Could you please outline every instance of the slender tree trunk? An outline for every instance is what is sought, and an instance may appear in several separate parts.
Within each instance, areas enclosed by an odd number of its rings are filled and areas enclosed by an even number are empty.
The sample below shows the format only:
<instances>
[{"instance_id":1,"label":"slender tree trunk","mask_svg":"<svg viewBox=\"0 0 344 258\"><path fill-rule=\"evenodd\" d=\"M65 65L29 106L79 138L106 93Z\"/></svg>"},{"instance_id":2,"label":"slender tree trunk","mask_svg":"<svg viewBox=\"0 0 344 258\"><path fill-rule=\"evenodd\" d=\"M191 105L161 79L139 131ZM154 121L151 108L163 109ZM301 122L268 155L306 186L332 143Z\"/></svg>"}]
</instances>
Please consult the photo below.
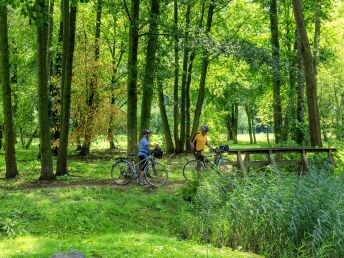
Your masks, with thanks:
<instances>
[{"instance_id":1,"label":"slender tree trunk","mask_svg":"<svg viewBox=\"0 0 344 258\"><path fill-rule=\"evenodd\" d=\"M321 23L320 17L321 13L321 0L316 0L315 7L315 26L314 43L313 62L315 78L316 84L317 82L317 70L319 54L320 41Z\"/></svg>"},{"instance_id":2,"label":"slender tree trunk","mask_svg":"<svg viewBox=\"0 0 344 258\"><path fill-rule=\"evenodd\" d=\"M8 39L7 11L7 2L0 4L0 77L2 86L4 121L5 145L6 174L5 177L8 178L13 178L17 176L18 172L16 163L15 148L15 141L13 125L12 110L11 90L10 81ZM1 130L0 148L2 145L2 126L1 125L0 132Z\"/></svg>"},{"instance_id":3,"label":"slender tree trunk","mask_svg":"<svg viewBox=\"0 0 344 258\"><path fill-rule=\"evenodd\" d=\"M245 109L247 115L248 121L248 131L250 139L250 144L253 144L253 136L252 127L251 120L252 122L251 113L247 105L246 104Z\"/></svg>"},{"instance_id":4,"label":"slender tree trunk","mask_svg":"<svg viewBox=\"0 0 344 258\"><path fill-rule=\"evenodd\" d=\"M233 137L231 125L231 116L232 115L228 114L226 116L226 121L227 137L227 141L233 140Z\"/></svg>"},{"instance_id":5,"label":"slender tree trunk","mask_svg":"<svg viewBox=\"0 0 344 258\"><path fill-rule=\"evenodd\" d=\"M300 39L297 32L296 31L297 51L297 67L298 71L297 78L297 107L296 118L297 122L296 127L296 142L300 145L304 143L304 133L303 129L304 121L304 76L302 59L301 48L301 44Z\"/></svg>"},{"instance_id":6,"label":"slender tree trunk","mask_svg":"<svg viewBox=\"0 0 344 258\"><path fill-rule=\"evenodd\" d=\"M188 40L189 34L190 18L191 8L191 4L189 1L187 5L186 18L186 29L184 35L184 44L183 65L182 79L181 90L181 107L180 111L181 115L180 122L181 125L180 130L180 140L181 150L184 151L184 147L186 142L185 140L186 134L187 136L186 127L186 87L187 71L189 52Z\"/></svg>"},{"instance_id":7,"label":"slender tree trunk","mask_svg":"<svg viewBox=\"0 0 344 258\"><path fill-rule=\"evenodd\" d=\"M204 99L205 95L205 88L206 78L209 61L209 54L207 49L205 49L203 53L202 63L201 70L201 77L200 81L199 92L196 106L192 130L192 134L193 134L198 130L201 113L203 106ZM206 29L206 34L209 34L211 27L215 6L215 0L211 0L209 7L207 20Z\"/></svg>"},{"instance_id":8,"label":"slender tree trunk","mask_svg":"<svg viewBox=\"0 0 344 258\"><path fill-rule=\"evenodd\" d=\"M48 11L48 8L46 0L36 0L37 14L37 35L38 57L38 91L39 113L40 137L40 146L41 168L41 173L40 180L49 180L54 179L52 159L52 155L50 145L49 113L48 112L48 61L48 19L47 15Z\"/></svg>"},{"instance_id":9,"label":"slender tree trunk","mask_svg":"<svg viewBox=\"0 0 344 258\"><path fill-rule=\"evenodd\" d=\"M174 102L173 107L174 107L173 111L174 129L174 133L175 151L178 153L182 151L181 144L180 146L179 131L179 45L178 24L178 1L174 0L174 38L175 42L174 49L174 62L175 60L174 69Z\"/></svg>"},{"instance_id":10,"label":"slender tree trunk","mask_svg":"<svg viewBox=\"0 0 344 258\"><path fill-rule=\"evenodd\" d=\"M307 96L308 114L309 120L309 128L311 144L313 147L322 145L320 125L320 120L318 103L317 96L316 77L314 72L313 61L306 30L304 20L301 4L300 0L293 0L294 16L301 43L301 51L303 59L303 63L305 71L306 86Z\"/></svg>"},{"instance_id":11,"label":"slender tree trunk","mask_svg":"<svg viewBox=\"0 0 344 258\"><path fill-rule=\"evenodd\" d=\"M59 25L58 38L58 42L55 49L55 55L54 57L52 49L49 54L51 55L50 74L50 78L54 77L56 79L50 81L49 87L50 103L51 108L49 116L51 120L50 130L51 132L51 143L52 153L57 156L59 148L60 130L60 121L61 97L61 93L59 85L57 82L61 78L62 68L62 54L61 47L62 49L63 19L63 15L61 15ZM54 0L50 0L50 15L51 15L49 23L49 41L52 41L53 33L53 18ZM61 13L63 13L63 1L61 1Z\"/></svg>"},{"instance_id":12,"label":"slender tree trunk","mask_svg":"<svg viewBox=\"0 0 344 258\"><path fill-rule=\"evenodd\" d=\"M185 120L186 134L186 148L188 152L191 152L191 147L189 143L189 142L191 138L191 123L190 108L191 104L190 99L190 89L192 76L193 62L195 58L196 54L196 50L195 49L191 52L190 56L187 74L187 78L185 90L185 110L186 116ZM205 1L202 1L202 5L200 18L199 23L199 28L200 30L203 26L203 21L205 9Z\"/></svg>"},{"instance_id":13,"label":"slender tree trunk","mask_svg":"<svg viewBox=\"0 0 344 258\"><path fill-rule=\"evenodd\" d=\"M274 107L274 124L275 142L278 143L281 141L282 131L282 111L280 91L281 86L280 64L280 60L279 53L280 49L278 33L278 19L277 0L270 0L270 24L271 32L272 52L273 68L272 66L273 72L273 85Z\"/></svg>"},{"instance_id":14,"label":"slender tree trunk","mask_svg":"<svg viewBox=\"0 0 344 258\"><path fill-rule=\"evenodd\" d=\"M164 99L163 86L161 81L158 81L158 92L159 106L162 123L164 135L166 143L167 152L169 153L173 153L174 151L173 141L172 138L170 128L166 111Z\"/></svg>"},{"instance_id":15,"label":"slender tree trunk","mask_svg":"<svg viewBox=\"0 0 344 258\"><path fill-rule=\"evenodd\" d=\"M146 63L144 77L142 86L143 90L141 115L140 132L145 128L150 128L151 110L151 105L153 97L153 90L154 78L156 62L155 57L157 49L158 35L158 19L160 6L159 5L159 0L151 0L151 12L149 32L148 42L147 46L146 55Z\"/></svg>"},{"instance_id":16,"label":"slender tree trunk","mask_svg":"<svg viewBox=\"0 0 344 258\"><path fill-rule=\"evenodd\" d=\"M97 0L97 13L96 20L95 43L95 49L94 56L95 66L92 72L92 76L91 78L89 90L89 95L87 101L88 110L87 119L87 130L85 131L85 135L82 147L78 155L85 156L89 155L93 135L94 117L97 109L97 105L94 98L96 94L98 83L98 68L99 64L98 64L100 52L100 47L99 43L100 39L101 24L102 6L102 0Z\"/></svg>"},{"instance_id":17,"label":"slender tree trunk","mask_svg":"<svg viewBox=\"0 0 344 258\"><path fill-rule=\"evenodd\" d=\"M251 119L252 127L253 141L255 145L257 143L256 138L256 127L254 123L254 121L255 121L253 117L251 117L252 121Z\"/></svg>"},{"instance_id":18,"label":"slender tree trunk","mask_svg":"<svg viewBox=\"0 0 344 258\"><path fill-rule=\"evenodd\" d=\"M61 111L62 115L61 124L61 129L60 146L58 155L56 175L61 175L68 174L67 154L68 150L68 143L70 123L71 93L72 71L73 63L73 59L75 40L75 36L76 18L77 8L76 4L72 4L69 15L67 14L63 23L67 23L69 26L66 32L66 36L64 33L64 41L67 40L67 49L63 49L63 58L66 59L63 73L65 77L64 81L64 85L61 85L63 95L62 96L62 104ZM69 0L65 0L68 5L68 13L69 11Z\"/></svg>"},{"instance_id":19,"label":"slender tree trunk","mask_svg":"<svg viewBox=\"0 0 344 258\"><path fill-rule=\"evenodd\" d=\"M139 7L140 0L131 0L130 24L129 37L129 43L128 66L128 94L127 92L128 99L127 103L128 107L127 114L127 141L128 145L127 149L128 153L137 151L137 142L138 138L137 125L137 65L138 43Z\"/></svg>"},{"instance_id":20,"label":"slender tree trunk","mask_svg":"<svg viewBox=\"0 0 344 258\"><path fill-rule=\"evenodd\" d=\"M0 124L0 150L2 149L3 143L2 145L3 137L3 126L4 125Z\"/></svg>"}]
</instances>

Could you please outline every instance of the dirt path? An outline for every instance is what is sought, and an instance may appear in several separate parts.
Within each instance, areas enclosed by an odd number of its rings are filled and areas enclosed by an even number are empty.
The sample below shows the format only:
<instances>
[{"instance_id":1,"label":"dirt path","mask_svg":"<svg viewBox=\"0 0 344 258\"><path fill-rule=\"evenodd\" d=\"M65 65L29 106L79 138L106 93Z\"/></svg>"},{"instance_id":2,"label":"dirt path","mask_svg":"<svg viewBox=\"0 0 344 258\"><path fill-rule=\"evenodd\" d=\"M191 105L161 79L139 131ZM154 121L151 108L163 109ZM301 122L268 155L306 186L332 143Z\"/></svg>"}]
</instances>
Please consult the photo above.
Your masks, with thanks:
<instances>
[{"instance_id":1,"label":"dirt path","mask_svg":"<svg viewBox=\"0 0 344 258\"><path fill-rule=\"evenodd\" d=\"M33 182L15 186L0 186L0 190L23 190L46 189L52 189L57 188L72 189L86 187L112 187L119 190L124 190L129 188L137 184L133 182L125 186L121 186L117 185L110 180L81 180L77 182L52 181L41 181ZM170 192L171 188L178 188L185 184L185 180L169 180L165 186L155 187L147 185L143 186L143 188L147 189L151 188L152 191L156 191L152 189L166 189L166 191Z\"/></svg>"}]
</instances>

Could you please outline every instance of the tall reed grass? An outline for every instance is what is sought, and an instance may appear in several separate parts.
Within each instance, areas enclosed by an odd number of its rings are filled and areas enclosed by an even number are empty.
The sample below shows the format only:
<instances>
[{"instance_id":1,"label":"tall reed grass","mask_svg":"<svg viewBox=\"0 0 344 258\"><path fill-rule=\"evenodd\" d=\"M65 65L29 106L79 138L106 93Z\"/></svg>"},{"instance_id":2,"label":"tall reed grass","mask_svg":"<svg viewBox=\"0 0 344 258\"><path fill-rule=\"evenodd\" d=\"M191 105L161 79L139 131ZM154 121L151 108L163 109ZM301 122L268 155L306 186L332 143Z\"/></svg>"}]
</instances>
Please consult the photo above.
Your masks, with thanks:
<instances>
[{"instance_id":1,"label":"tall reed grass","mask_svg":"<svg viewBox=\"0 0 344 258\"><path fill-rule=\"evenodd\" d=\"M252 175L248 178L233 177L224 179L214 174L202 181L198 187L193 203L196 215L184 219L184 234L189 238L211 243L218 246L227 246L257 253L269 257L344 257L344 175L330 175L331 168L327 166L322 167L313 167L307 175L301 176L283 175L277 170L269 169L268 173Z\"/></svg>"}]
</instances>

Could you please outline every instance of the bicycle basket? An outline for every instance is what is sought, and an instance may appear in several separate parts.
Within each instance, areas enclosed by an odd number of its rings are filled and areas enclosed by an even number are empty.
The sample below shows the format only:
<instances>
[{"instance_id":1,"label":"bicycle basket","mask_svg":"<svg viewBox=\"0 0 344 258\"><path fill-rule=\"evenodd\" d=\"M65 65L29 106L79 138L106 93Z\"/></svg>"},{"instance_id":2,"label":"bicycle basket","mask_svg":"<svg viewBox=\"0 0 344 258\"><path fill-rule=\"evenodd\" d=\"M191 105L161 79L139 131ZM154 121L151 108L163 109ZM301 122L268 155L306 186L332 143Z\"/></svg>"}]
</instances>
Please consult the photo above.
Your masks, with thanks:
<instances>
[{"instance_id":1,"label":"bicycle basket","mask_svg":"<svg viewBox=\"0 0 344 258\"><path fill-rule=\"evenodd\" d=\"M219 150L225 152L225 151L229 151L229 145L220 145L219 148Z\"/></svg>"},{"instance_id":2,"label":"bicycle basket","mask_svg":"<svg viewBox=\"0 0 344 258\"><path fill-rule=\"evenodd\" d=\"M157 158L161 159L163 155L163 152L160 147L156 147L153 152L154 157Z\"/></svg>"}]
</instances>

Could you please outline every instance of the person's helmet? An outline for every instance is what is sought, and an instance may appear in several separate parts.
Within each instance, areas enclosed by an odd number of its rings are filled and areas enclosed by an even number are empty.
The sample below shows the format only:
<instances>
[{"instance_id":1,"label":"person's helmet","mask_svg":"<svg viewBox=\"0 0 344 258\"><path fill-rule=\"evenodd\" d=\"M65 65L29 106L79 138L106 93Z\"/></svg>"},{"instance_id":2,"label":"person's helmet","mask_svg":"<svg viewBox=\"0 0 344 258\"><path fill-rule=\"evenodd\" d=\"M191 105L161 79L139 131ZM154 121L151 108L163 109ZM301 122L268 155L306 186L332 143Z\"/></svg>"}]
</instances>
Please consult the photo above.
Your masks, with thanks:
<instances>
[{"instance_id":1,"label":"person's helmet","mask_svg":"<svg viewBox=\"0 0 344 258\"><path fill-rule=\"evenodd\" d=\"M205 125L202 125L201 128L202 131L207 132L209 131L209 127Z\"/></svg>"},{"instance_id":2,"label":"person's helmet","mask_svg":"<svg viewBox=\"0 0 344 258\"><path fill-rule=\"evenodd\" d=\"M143 132L144 136L145 134L150 135L151 133L151 131L150 130L145 128L144 130L143 128Z\"/></svg>"}]
</instances>

